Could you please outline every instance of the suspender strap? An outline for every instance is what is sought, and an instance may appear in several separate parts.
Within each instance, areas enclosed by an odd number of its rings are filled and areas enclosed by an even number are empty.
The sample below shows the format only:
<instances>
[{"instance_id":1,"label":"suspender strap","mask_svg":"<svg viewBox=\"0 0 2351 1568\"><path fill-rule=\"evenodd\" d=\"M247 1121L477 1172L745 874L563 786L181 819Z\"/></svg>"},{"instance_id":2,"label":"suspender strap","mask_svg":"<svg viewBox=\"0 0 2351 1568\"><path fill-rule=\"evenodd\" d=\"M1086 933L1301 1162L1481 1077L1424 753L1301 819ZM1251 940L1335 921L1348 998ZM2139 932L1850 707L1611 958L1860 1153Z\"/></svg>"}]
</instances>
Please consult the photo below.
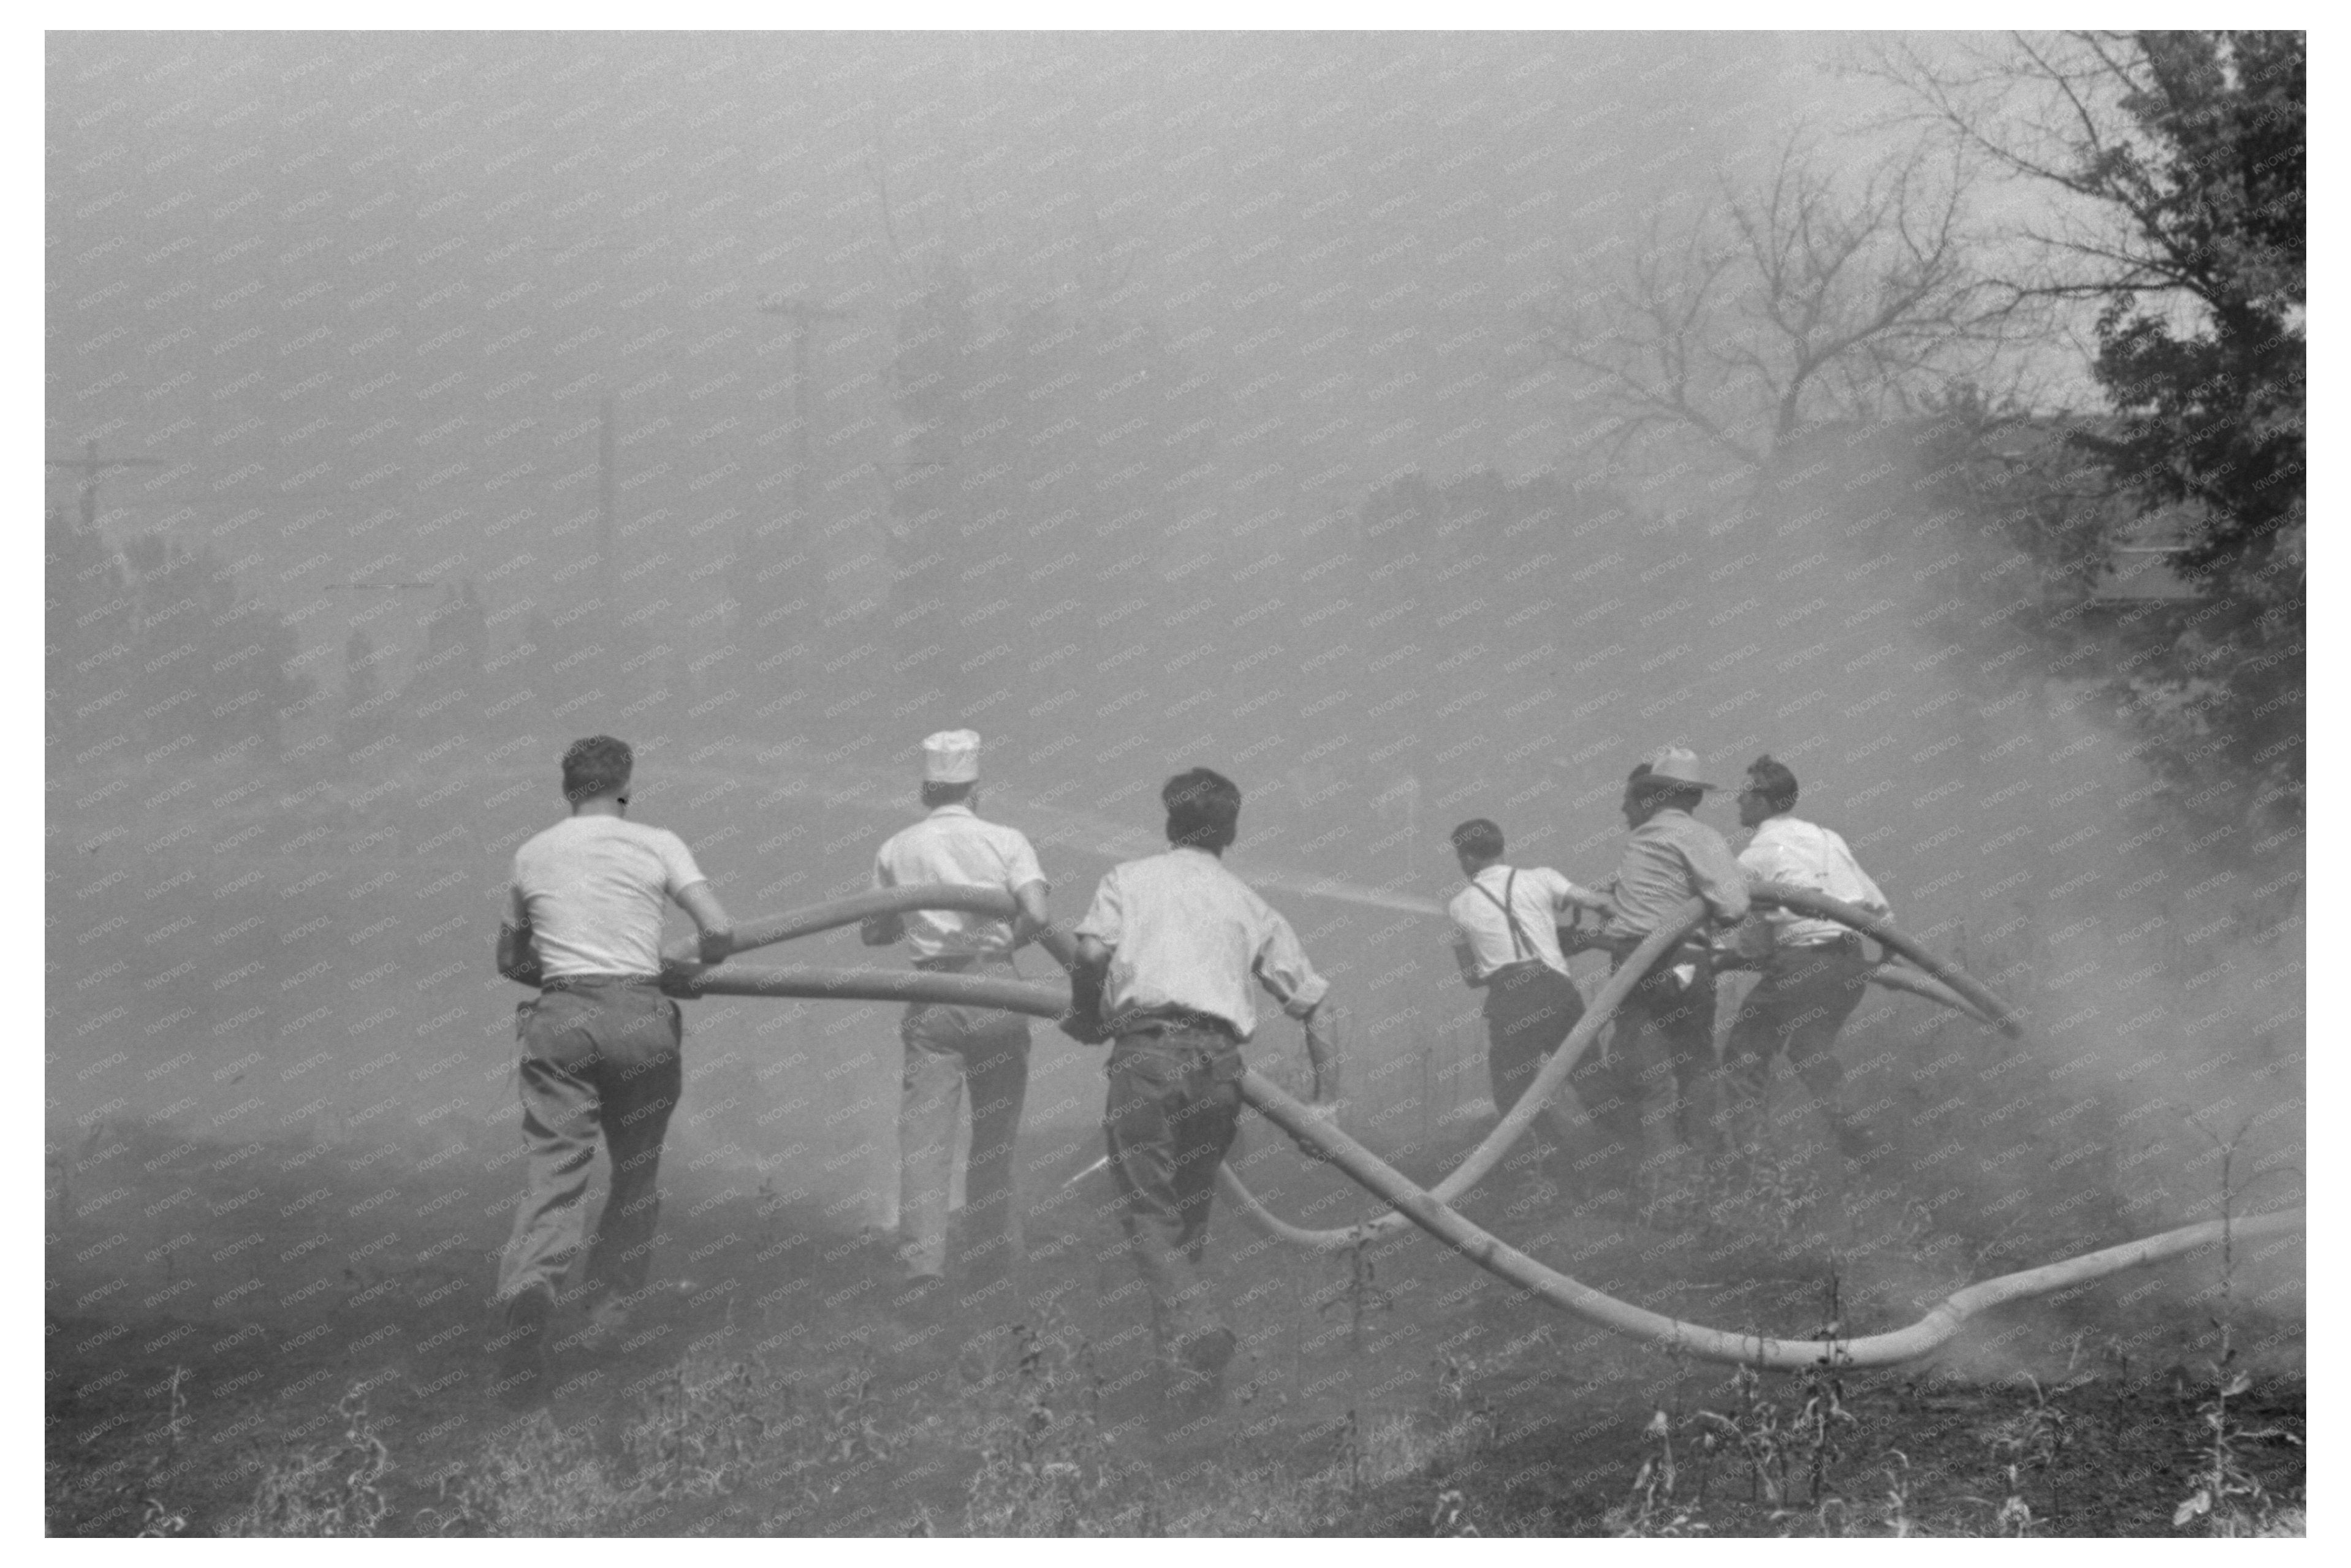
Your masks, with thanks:
<instances>
[{"instance_id":1,"label":"suspender strap","mask_svg":"<svg viewBox=\"0 0 2351 1568\"><path fill-rule=\"evenodd\" d=\"M1504 913L1510 932L1514 962L1537 956L1531 938L1526 937L1515 914L1513 895L1516 872L1513 867L1507 875L1505 894L1499 899L1482 883L1473 882L1472 885Z\"/></svg>"}]
</instances>

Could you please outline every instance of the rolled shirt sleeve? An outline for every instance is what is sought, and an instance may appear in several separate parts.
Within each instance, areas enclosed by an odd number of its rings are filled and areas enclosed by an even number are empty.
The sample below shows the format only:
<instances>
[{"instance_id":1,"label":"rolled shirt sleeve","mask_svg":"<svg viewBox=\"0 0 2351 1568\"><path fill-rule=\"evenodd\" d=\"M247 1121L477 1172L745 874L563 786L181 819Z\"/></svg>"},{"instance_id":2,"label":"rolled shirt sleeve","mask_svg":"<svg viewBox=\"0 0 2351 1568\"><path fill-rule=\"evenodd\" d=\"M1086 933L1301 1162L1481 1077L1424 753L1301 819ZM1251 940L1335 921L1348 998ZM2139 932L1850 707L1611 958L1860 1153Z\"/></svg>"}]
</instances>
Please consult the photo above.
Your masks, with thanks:
<instances>
[{"instance_id":1,"label":"rolled shirt sleeve","mask_svg":"<svg viewBox=\"0 0 2351 1568\"><path fill-rule=\"evenodd\" d=\"M1776 880L1782 873L1781 858L1776 852L1776 844L1760 839L1738 853L1738 863L1751 885Z\"/></svg>"},{"instance_id":2,"label":"rolled shirt sleeve","mask_svg":"<svg viewBox=\"0 0 2351 1568\"><path fill-rule=\"evenodd\" d=\"M1735 946L1742 956L1751 958L1766 956L1795 919L1785 908L1775 907L1753 911L1740 930ZM1761 837L1740 852L1737 862L1750 887L1766 883L1792 881L1790 861L1776 840Z\"/></svg>"},{"instance_id":3,"label":"rolled shirt sleeve","mask_svg":"<svg viewBox=\"0 0 2351 1568\"><path fill-rule=\"evenodd\" d=\"M1328 991L1328 982L1312 969L1290 925L1277 912L1270 912L1270 929L1252 967L1263 988L1280 1003L1285 1012L1294 1019L1304 1019L1320 1002Z\"/></svg>"},{"instance_id":4,"label":"rolled shirt sleeve","mask_svg":"<svg viewBox=\"0 0 2351 1568\"><path fill-rule=\"evenodd\" d=\"M1767 957L1775 947L1789 917L1783 909L1754 907L1750 897L1750 912L1735 929L1716 938L1718 948L1731 951L1743 959L1751 961ZM1766 845L1755 844L1740 852L1737 862L1750 886L1776 879L1775 863Z\"/></svg>"},{"instance_id":5,"label":"rolled shirt sleeve","mask_svg":"<svg viewBox=\"0 0 2351 1568\"><path fill-rule=\"evenodd\" d=\"M1086 914L1075 929L1075 936L1092 938L1114 950L1121 945L1124 928L1123 894L1120 887L1118 870L1114 867L1100 883Z\"/></svg>"}]
</instances>

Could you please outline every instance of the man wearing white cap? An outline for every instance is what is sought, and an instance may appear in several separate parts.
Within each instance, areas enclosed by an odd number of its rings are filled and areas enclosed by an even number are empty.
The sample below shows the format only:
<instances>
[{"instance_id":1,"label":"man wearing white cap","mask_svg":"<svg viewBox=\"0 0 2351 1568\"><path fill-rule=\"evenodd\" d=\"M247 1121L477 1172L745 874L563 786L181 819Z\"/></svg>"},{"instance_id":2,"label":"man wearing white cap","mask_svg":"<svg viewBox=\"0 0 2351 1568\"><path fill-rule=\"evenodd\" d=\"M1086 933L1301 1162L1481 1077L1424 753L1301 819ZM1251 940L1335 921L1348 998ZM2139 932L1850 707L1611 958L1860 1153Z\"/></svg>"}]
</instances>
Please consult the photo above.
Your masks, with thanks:
<instances>
[{"instance_id":1,"label":"man wearing white cap","mask_svg":"<svg viewBox=\"0 0 2351 1568\"><path fill-rule=\"evenodd\" d=\"M1026 1017L997 1009L911 1003L901 1024L904 1055L900 1120L901 1255L913 1288L902 1301L910 1307L927 1308L946 1280L949 1186L959 1105L969 1087L972 1133L966 1183L966 1266L983 1280L1001 1279L1016 1262L1021 1229L1013 1187L1015 1145L1027 1086L1029 1032ZM1012 921L953 911L919 911L866 920L861 935L868 946L906 940L919 969L956 972L1011 964L1011 954L1048 925L1047 883L1033 849L1023 833L977 817L979 736L967 729L935 733L922 742L924 820L891 837L877 853L872 883L877 889L934 883L1000 888L1013 895L1019 912Z\"/></svg>"},{"instance_id":2,"label":"man wearing white cap","mask_svg":"<svg viewBox=\"0 0 2351 1568\"><path fill-rule=\"evenodd\" d=\"M1713 974L1702 939L1667 954L1620 1005L1611 1052L1615 1094L1606 1113L1593 1113L1613 1135L1618 1160L1637 1155L1646 1168L1700 1142L1705 1092L1715 1076ZM1632 770L1623 801L1625 818L1633 832L1618 871L1604 889L1612 907L1602 932L1618 964L1689 898L1702 898L1716 926L1735 927L1750 911L1747 882L1721 835L1691 815L1713 784L1699 779L1695 753L1669 747ZM1633 1185L1620 1163L1618 1186L1629 1192Z\"/></svg>"}]
</instances>

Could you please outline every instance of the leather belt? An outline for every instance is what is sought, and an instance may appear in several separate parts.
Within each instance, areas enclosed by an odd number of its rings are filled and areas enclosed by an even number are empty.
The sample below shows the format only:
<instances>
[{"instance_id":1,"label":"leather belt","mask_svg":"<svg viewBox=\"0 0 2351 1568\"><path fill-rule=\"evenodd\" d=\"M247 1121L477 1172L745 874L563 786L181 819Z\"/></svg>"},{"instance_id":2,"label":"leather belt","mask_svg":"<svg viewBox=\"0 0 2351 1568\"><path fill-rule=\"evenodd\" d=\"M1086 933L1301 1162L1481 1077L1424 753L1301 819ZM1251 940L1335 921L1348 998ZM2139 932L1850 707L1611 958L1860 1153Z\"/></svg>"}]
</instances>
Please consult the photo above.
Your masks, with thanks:
<instances>
[{"instance_id":1,"label":"leather belt","mask_svg":"<svg viewBox=\"0 0 2351 1568\"><path fill-rule=\"evenodd\" d=\"M1240 1036L1236 1026L1222 1018L1186 1009L1169 1007L1154 1009L1127 1015L1113 1025L1110 1031L1113 1037L1134 1034L1162 1034L1176 1029L1194 1030L1218 1035L1238 1044Z\"/></svg>"},{"instance_id":2,"label":"leather belt","mask_svg":"<svg viewBox=\"0 0 2351 1568\"><path fill-rule=\"evenodd\" d=\"M661 982L659 975L619 974L590 974L542 977L541 991L565 991L611 987L658 988Z\"/></svg>"}]
</instances>

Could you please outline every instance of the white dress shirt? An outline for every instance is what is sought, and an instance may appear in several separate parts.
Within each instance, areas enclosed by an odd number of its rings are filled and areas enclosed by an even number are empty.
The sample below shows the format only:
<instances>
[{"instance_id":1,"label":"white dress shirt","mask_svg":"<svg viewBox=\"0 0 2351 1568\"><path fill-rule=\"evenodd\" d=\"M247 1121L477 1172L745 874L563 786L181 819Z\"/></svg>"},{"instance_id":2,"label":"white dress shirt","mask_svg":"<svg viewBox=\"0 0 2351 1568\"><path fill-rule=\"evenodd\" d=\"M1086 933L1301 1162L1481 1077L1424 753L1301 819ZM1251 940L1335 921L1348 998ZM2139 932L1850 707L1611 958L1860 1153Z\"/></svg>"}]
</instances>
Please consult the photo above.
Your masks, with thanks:
<instances>
[{"instance_id":1,"label":"white dress shirt","mask_svg":"<svg viewBox=\"0 0 2351 1568\"><path fill-rule=\"evenodd\" d=\"M1001 888L1010 894L1029 883L1047 883L1033 849L1024 835L1013 828L978 819L968 805L959 801L935 807L926 818L892 836L878 852L872 878L875 889L931 883ZM955 956L1008 957L1011 950L1009 921L958 911L909 911L901 917L907 942L916 959Z\"/></svg>"},{"instance_id":2,"label":"white dress shirt","mask_svg":"<svg viewBox=\"0 0 2351 1568\"><path fill-rule=\"evenodd\" d=\"M1843 838L1832 830L1783 814L1765 820L1737 860L1751 883L1772 882L1813 891L1882 914L1891 911L1879 887L1859 866ZM1802 946L1845 936L1848 928L1837 923L1800 915L1778 907L1762 913L1777 946Z\"/></svg>"},{"instance_id":3,"label":"white dress shirt","mask_svg":"<svg viewBox=\"0 0 2351 1568\"><path fill-rule=\"evenodd\" d=\"M1326 994L1328 982L1313 972L1289 922L1207 851L1187 846L1115 866L1103 878L1076 935L1092 937L1113 951L1103 989L1102 1017L1113 1023L1133 1013L1171 1006L1224 1019L1247 1041L1255 1032L1257 1018L1249 983L1252 977L1294 1018L1304 1018Z\"/></svg>"}]
</instances>

